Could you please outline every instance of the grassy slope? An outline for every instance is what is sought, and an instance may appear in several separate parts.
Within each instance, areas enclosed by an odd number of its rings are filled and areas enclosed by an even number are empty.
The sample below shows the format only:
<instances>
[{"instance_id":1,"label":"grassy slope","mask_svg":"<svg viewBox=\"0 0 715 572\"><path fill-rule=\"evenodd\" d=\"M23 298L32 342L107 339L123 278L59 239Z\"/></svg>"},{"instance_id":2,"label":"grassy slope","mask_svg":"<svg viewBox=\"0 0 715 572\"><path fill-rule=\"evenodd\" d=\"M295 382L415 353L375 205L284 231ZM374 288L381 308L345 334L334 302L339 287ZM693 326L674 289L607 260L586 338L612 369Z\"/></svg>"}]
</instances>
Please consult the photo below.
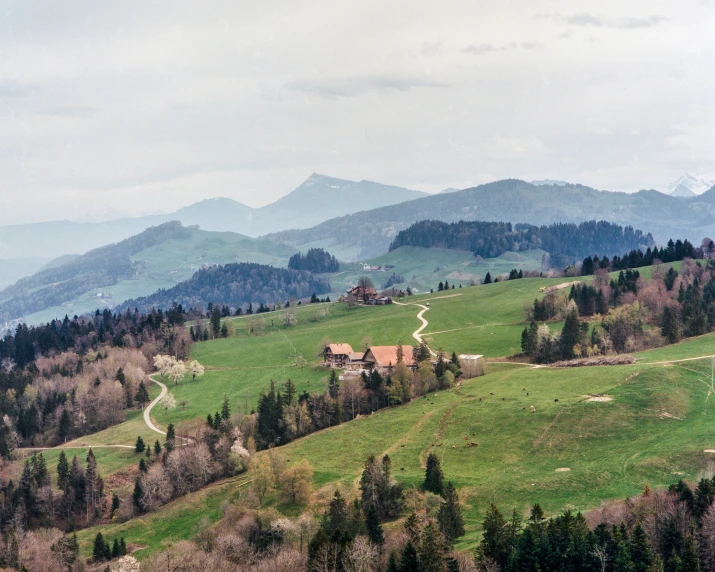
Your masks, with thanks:
<instances>
[{"instance_id":1,"label":"grassy slope","mask_svg":"<svg viewBox=\"0 0 715 572\"><path fill-rule=\"evenodd\" d=\"M710 366L708 359L673 365L641 363L631 366L570 369L536 369L504 364L492 364L488 376L465 382L462 389L448 391L305 437L281 449L293 461L308 458L315 470L315 486L324 497L336 482L353 488L366 455L390 453L397 478L408 486L421 482L425 455L433 448L443 457L445 475L457 484L466 503L467 536L460 544L461 549L475 545L486 504L493 501L504 508L521 510L537 500L552 513L570 505L586 510L605 499L625 497L640 491L646 482L662 486L681 478L693 478L705 466L705 448L715 446L712 436ZM300 325L283 329L279 313L267 316L266 336L256 337L245 334L246 318L235 319L237 337L194 345L192 355L210 367L203 378L171 388L178 401L188 400L185 410L156 411L155 417L161 425L199 416L218 409L225 393L235 407L253 406L259 391L272 380L294 379L299 390L320 388L328 373L318 366L296 368L292 365L297 352L313 363L319 341L325 336L359 347L363 335L370 335L374 344L394 343L399 338L410 344L412 331L417 327L416 306L348 309L331 304L329 317L315 323L308 319L321 307L305 306L298 311ZM405 299L410 302L430 302L428 335L434 347L493 356L505 355L517 344L523 303L541 295L540 287L561 283L564 279L534 279L495 284ZM222 484L178 500L153 514L108 529L146 548L141 554L151 553L170 539L190 538L196 532L200 518L218 519L220 502L238 497L239 482ZM715 353L715 334L638 355L644 363ZM585 395L606 394L614 399L607 403L587 402ZM80 535L85 548L97 532L94 528ZM473 440L478 447L464 447Z\"/></svg>"},{"instance_id":2,"label":"grassy slope","mask_svg":"<svg viewBox=\"0 0 715 572\"><path fill-rule=\"evenodd\" d=\"M354 489L365 458L370 454L391 454L396 477L408 487L421 483L425 456L433 449L441 456L446 477L456 483L465 502L465 517L468 533L458 547L468 548L477 543L481 519L489 501L507 509L524 510L530 503L539 502L551 513L570 505L580 510L591 508L608 498L620 498L637 493L647 483L664 486L680 478L693 478L705 464L703 449L715 445L712 435L712 398L709 393L709 363L693 362L686 367L649 365L571 370L534 369L509 365L495 365L488 376L465 382L462 389L440 392L402 407L389 410L305 437L280 449L293 462L307 457L315 469L314 486L326 498L335 483ZM201 516L213 521L218 518L220 502L238 498L239 483L226 483L179 500L146 517L102 530L112 535L121 534L152 552L171 539L189 538L196 532ZM606 394L614 399L606 404L585 401L588 394ZM87 550L97 529L81 532L82 545ZM556 472L560 468L570 468L569 472ZM464 446L473 441L477 447Z\"/></svg>"},{"instance_id":3,"label":"grassy slope","mask_svg":"<svg viewBox=\"0 0 715 572\"><path fill-rule=\"evenodd\" d=\"M294 248L280 245L267 240L249 238L239 234L227 232L211 232L193 229L189 239L169 240L140 252L132 257L133 262L138 263L140 268L138 276L130 280L125 280L103 290L108 299L97 298L97 290L89 291L70 303L32 314L25 318L28 323L46 322L57 317L92 312L98 307L102 308L106 304L112 305L128 299L148 295L161 288L168 288L191 277L202 265L223 264L234 262L253 262L285 267Z\"/></svg>"},{"instance_id":4,"label":"grassy slope","mask_svg":"<svg viewBox=\"0 0 715 572\"><path fill-rule=\"evenodd\" d=\"M467 285L472 280L477 282L484 278L488 270L493 275L508 273L511 269L540 270L543 251L528 251L521 253L508 252L501 256L477 262L472 253L468 252L452 250L430 249L418 247L402 247L393 251L365 262L368 266L380 266L393 265L395 268L385 272L363 270L362 263L342 264L341 272L330 276L331 285L335 291L343 292L357 283L359 276L369 275L378 289L382 287L393 272L404 277L406 282L399 287L405 288L409 285L413 290L422 292L428 291L446 278L450 283Z\"/></svg>"}]
</instances>

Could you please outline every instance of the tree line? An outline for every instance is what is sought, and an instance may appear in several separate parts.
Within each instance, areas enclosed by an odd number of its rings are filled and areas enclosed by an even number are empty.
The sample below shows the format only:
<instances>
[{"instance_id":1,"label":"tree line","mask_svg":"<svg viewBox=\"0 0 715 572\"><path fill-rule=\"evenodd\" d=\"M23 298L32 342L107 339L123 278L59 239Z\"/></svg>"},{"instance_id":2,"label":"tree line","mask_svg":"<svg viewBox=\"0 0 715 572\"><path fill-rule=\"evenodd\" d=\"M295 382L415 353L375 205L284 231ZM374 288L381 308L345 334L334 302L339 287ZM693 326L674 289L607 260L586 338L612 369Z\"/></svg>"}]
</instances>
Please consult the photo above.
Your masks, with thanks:
<instances>
[{"instance_id":1,"label":"tree line","mask_svg":"<svg viewBox=\"0 0 715 572\"><path fill-rule=\"evenodd\" d=\"M541 249L550 253L553 267L562 267L595 252L613 253L654 246L653 237L629 226L624 227L604 221L590 221L579 224L561 223L538 227L533 225L475 221L450 223L432 220L426 220L414 224L405 230L400 231L390 246L390 251L403 246L452 249L470 251L476 256L491 258L499 256L505 252Z\"/></svg>"},{"instance_id":2,"label":"tree line","mask_svg":"<svg viewBox=\"0 0 715 572\"><path fill-rule=\"evenodd\" d=\"M337 258L321 248L310 248L305 255L299 252L291 256L288 263L288 268L295 270L308 271L314 273L330 273L339 271L339 264Z\"/></svg>"},{"instance_id":3,"label":"tree line","mask_svg":"<svg viewBox=\"0 0 715 572\"><path fill-rule=\"evenodd\" d=\"M616 277L611 279L605 270L599 268L591 284L581 283L572 285L568 295L561 291L548 292L541 300L536 299L526 313L530 323L522 332L521 344L522 352L537 362L545 363L576 358L632 352L677 342L683 338L701 335L715 330L715 265L711 262L704 264L685 258L679 271L672 266L656 268L650 281L642 278L638 270L620 271ZM552 319L564 319L564 326L560 334L553 333L545 322ZM589 323L579 318L589 318L593 327L589 327Z\"/></svg>"},{"instance_id":4,"label":"tree line","mask_svg":"<svg viewBox=\"0 0 715 572\"><path fill-rule=\"evenodd\" d=\"M161 289L149 296L125 302L119 308L137 308L141 311L148 312L156 308L169 309L176 303L195 308L206 307L209 302L236 308L245 308L250 304L281 305L284 300L309 298L313 293L318 295L330 292L330 284L326 279L317 277L306 271L281 268L252 263L234 263L201 269L188 280L180 283L169 289Z\"/></svg>"}]
</instances>

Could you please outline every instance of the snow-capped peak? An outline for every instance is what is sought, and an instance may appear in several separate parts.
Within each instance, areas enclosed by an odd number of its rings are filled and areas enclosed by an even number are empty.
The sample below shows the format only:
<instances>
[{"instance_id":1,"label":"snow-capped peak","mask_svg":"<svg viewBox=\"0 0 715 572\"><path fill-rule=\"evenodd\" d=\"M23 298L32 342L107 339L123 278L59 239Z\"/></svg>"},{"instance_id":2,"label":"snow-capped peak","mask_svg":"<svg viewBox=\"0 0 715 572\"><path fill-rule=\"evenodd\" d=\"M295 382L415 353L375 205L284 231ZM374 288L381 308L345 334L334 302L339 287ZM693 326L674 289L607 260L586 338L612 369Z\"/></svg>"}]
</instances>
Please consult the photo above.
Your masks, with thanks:
<instances>
[{"instance_id":1,"label":"snow-capped peak","mask_svg":"<svg viewBox=\"0 0 715 572\"><path fill-rule=\"evenodd\" d=\"M667 194L680 197L690 197L701 194L711 189L715 184L715 174L711 173L700 173L694 174L686 173L668 185Z\"/></svg>"}]
</instances>

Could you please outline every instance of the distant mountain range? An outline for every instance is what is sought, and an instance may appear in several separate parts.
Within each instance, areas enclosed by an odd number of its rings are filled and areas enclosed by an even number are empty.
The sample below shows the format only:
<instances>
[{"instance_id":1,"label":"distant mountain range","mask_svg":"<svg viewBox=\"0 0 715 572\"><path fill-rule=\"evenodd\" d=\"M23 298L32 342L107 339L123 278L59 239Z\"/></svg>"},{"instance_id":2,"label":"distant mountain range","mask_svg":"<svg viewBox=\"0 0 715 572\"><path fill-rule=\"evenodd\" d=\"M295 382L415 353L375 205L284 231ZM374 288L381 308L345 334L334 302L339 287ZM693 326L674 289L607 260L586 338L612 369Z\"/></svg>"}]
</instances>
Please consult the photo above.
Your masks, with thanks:
<instances>
[{"instance_id":1,"label":"distant mountain range","mask_svg":"<svg viewBox=\"0 0 715 572\"><path fill-rule=\"evenodd\" d=\"M47 260L68 254L82 254L92 249L129 238L152 226L175 220L187 225L199 225L204 231L230 231L253 237L292 228L307 228L332 218L361 211L394 204L425 196L423 192L367 181L357 182L313 174L295 190L272 204L256 209L227 198L208 199L170 213L98 222L84 222L58 221L0 227L0 259L37 258Z\"/></svg>"},{"instance_id":2,"label":"distant mountain range","mask_svg":"<svg viewBox=\"0 0 715 572\"><path fill-rule=\"evenodd\" d=\"M160 289L167 289L190 278L201 269L215 265L236 262L268 264L277 267L285 267L294 249L264 239L247 237L236 233L203 231L195 227L184 227L178 222L168 222L144 231L120 242L95 249L81 256L65 256L45 266L39 271L0 291L0 326L19 319L31 324L47 321L57 317L80 315L98 309L111 308L128 299L150 295Z\"/></svg>"},{"instance_id":3,"label":"distant mountain range","mask_svg":"<svg viewBox=\"0 0 715 572\"><path fill-rule=\"evenodd\" d=\"M715 174L694 174L686 173L674 181L668 186L667 193L671 196L683 198L691 198L704 193L715 187Z\"/></svg>"},{"instance_id":4,"label":"distant mountain range","mask_svg":"<svg viewBox=\"0 0 715 572\"><path fill-rule=\"evenodd\" d=\"M677 198L653 190L628 193L601 191L581 185L565 184L534 184L519 180L509 179L450 193L433 195L403 203L345 216L322 223L310 229L282 231L266 237L296 247L321 246L343 260L357 260L373 257L385 252L398 232L421 220L432 219L449 222L480 220L519 223L551 224L558 222L582 222L596 219L633 227L651 233L657 242L662 244L671 238L686 238L698 244L704 236L715 236L715 188L693 198Z\"/></svg>"}]
</instances>

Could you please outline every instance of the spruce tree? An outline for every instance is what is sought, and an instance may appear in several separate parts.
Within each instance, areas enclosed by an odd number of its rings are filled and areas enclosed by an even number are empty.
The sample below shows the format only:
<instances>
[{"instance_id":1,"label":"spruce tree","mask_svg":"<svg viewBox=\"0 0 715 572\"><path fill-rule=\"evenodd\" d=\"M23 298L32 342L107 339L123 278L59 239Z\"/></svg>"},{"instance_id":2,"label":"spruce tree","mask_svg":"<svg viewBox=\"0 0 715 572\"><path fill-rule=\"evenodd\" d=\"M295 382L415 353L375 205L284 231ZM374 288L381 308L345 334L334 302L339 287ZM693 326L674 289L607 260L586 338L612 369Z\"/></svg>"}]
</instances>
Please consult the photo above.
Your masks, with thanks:
<instances>
[{"instance_id":1,"label":"spruce tree","mask_svg":"<svg viewBox=\"0 0 715 572\"><path fill-rule=\"evenodd\" d=\"M145 507L143 502L144 492L144 486L142 477L137 477L135 480L135 484L132 496L132 502L136 510L140 513L144 512Z\"/></svg>"},{"instance_id":2,"label":"spruce tree","mask_svg":"<svg viewBox=\"0 0 715 572\"><path fill-rule=\"evenodd\" d=\"M221 411L221 417L222 421L229 421L230 417L231 411L229 400L227 396L225 394L224 398Z\"/></svg>"},{"instance_id":3,"label":"spruce tree","mask_svg":"<svg viewBox=\"0 0 715 572\"><path fill-rule=\"evenodd\" d=\"M440 531L442 532L448 545L452 545L456 539L465 534L464 523L461 511L458 494L453 484L448 482L442 495L444 500L441 504L437 516Z\"/></svg>"},{"instance_id":4,"label":"spruce tree","mask_svg":"<svg viewBox=\"0 0 715 572\"><path fill-rule=\"evenodd\" d=\"M296 387L294 383L291 379L287 379L289 380L284 384L283 403L288 406L292 406L295 401L297 392ZM335 370L331 370L331 380L334 373L335 375Z\"/></svg>"},{"instance_id":5,"label":"spruce tree","mask_svg":"<svg viewBox=\"0 0 715 572\"><path fill-rule=\"evenodd\" d=\"M141 436L138 436L135 446L135 452L137 453L141 453L145 451L146 446Z\"/></svg>"},{"instance_id":6,"label":"spruce tree","mask_svg":"<svg viewBox=\"0 0 715 572\"><path fill-rule=\"evenodd\" d=\"M149 402L150 400L148 392L145 386L143 381L141 381L138 388L135 396L135 400L140 403L143 410L145 404Z\"/></svg>"},{"instance_id":7,"label":"spruce tree","mask_svg":"<svg viewBox=\"0 0 715 572\"><path fill-rule=\"evenodd\" d=\"M154 447L154 451L156 456L160 455L162 448L160 443L157 438L157 440L155 442Z\"/></svg>"},{"instance_id":8,"label":"spruce tree","mask_svg":"<svg viewBox=\"0 0 715 572\"><path fill-rule=\"evenodd\" d=\"M57 470L58 480L58 485L59 489L65 491L69 485L70 479L70 469L68 461L64 451L61 451L58 460Z\"/></svg>"},{"instance_id":9,"label":"spruce tree","mask_svg":"<svg viewBox=\"0 0 715 572\"><path fill-rule=\"evenodd\" d=\"M128 552L127 549L126 543L124 537L120 537L120 555L123 556L127 555Z\"/></svg>"},{"instance_id":10,"label":"spruce tree","mask_svg":"<svg viewBox=\"0 0 715 572\"><path fill-rule=\"evenodd\" d=\"M111 558L114 559L118 558L121 555L119 542L117 538L115 538L112 545L111 554Z\"/></svg>"},{"instance_id":11,"label":"spruce tree","mask_svg":"<svg viewBox=\"0 0 715 572\"><path fill-rule=\"evenodd\" d=\"M212 429L214 428L214 423L213 416L209 413L206 420L208 426Z\"/></svg>"},{"instance_id":12,"label":"spruce tree","mask_svg":"<svg viewBox=\"0 0 715 572\"><path fill-rule=\"evenodd\" d=\"M426 466L424 485L424 489L432 493L441 495L443 491L443 475L440 460L434 452L431 452L428 456Z\"/></svg>"},{"instance_id":13,"label":"spruce tree","mask_svg":"<svg viewBox=\"0 0 715 572\"><path fill-rule=\"evenodd\" d=\"M170 423L167 428L165 447L166 451L170 453L174 449L175 445L175 429L173 423Z\"/></svg>"},{"instance_id":14,"label":"spruce tree","mask_svg":"<svg viewBox=\"0 0 715 572\"><path fill-rule=\"evenodd\" d=\"M629 553L633 568L633 572L648 572L653 561L653 555L649 545L647 535L639 523L635 528L631 536L629 543Z\"/></svg>"},{"instance_id":15,"label":"spruce tree","mask_svg":"<svg viewBox=\"0 0 715 572\"><path fill-rule=\"evenodd\" d=\"M421 572L443 572L445 547L443 538L438 528L433 521L429 521L422 531L420 545L418 552L418 556Z\"/></svg>"},{"instance_id":16,"label":"spruce tree","mask_svg":"<svg viewBox=\"0 0 715 572\"><path fill-rule=\"evenodd\" d=\"M401 569L398 566L397 561L395 556L394 552L390 554L390 558L389 558L386 570L386 572L400 572Z\"/></svg>"},{"instance_id":17,"label":"spruce tree","mask_svg":"<svg viewBox=\"0 0 715 572\"><path fill-rule=\"evenodd\" d=\"M420 572L421 570L416 548L411 539L405 546L402 553L400 563L400 572Z\"/></svg>"},{"instance_id":18,"label":"spruce tree","mask_svg":"<svg viewBox=\"0 0 715 572\"><path fill-rule=\"evenodd\" d=\"M106 558L106 552L105 541L101 532L96 535L93 545L93 558L95 562L103 562Z\"/></svg>"},{"instance_id":19,"label":"spruce tree","mask_svg":"<svg viewBox=\"0 0 715 572\"><path fill-rule=\"evenodd\" d=\"M483 284L491 284L492 282L492 278L490 272L488 271L484 279Z\"/></svg>"},{"instance_id":20,"label":"spruce tree","mask_svg":"<svg viewBox=\"0 0 715 572\"><path fill-rule=\"evenodd\" d=\"M328 388L329 394L332 399L338 399L340 384L339 377L335 369L331 369L331 371L328 383Z\"/></svg>"},{"instance_id":21,"label":"spruce tree","mask_svg":"<svg viewBox=\"0 0 715 572\"><path fill-rule=\"evenodd\" d=\"M114 515L119 508L120 506L120 500L117 494L113 493L112 497L112 501L110 515L110 520Z\"/></svg>"},{"instance_id":22,"label":"spruce tree","mask_svg":"<svg viewBox=\"0 0 715 572\"><path fill-rule=\"evenodd\" d=\"M69 412L65 409L63 409L59 422L58 427L58 436L60 440L64 442L69 434L71 430L71 420Z\"/></svg>"},{"instance_id":23,"label":"spruce tree","mask_svg":"<svg viewBox=\"0 0 715 572\"><path fill-rule=\"evenodd\" d=\"M567 316L560 337L560 345L561 357L564 359L572 359L574 356L574 346L580 342L580 337L581 333L577 310L574 308Z\"/></svg>"},{"instance_id":24,"label":"spruce tree","mask_svg":"<svg viewBox=\"0 0 715 572\"><path fill-rule=\"evenodd\" d=\"M680 556L680 561L675 568L675 572L699 572L700 569L696 546L693 537L690 535L686 537L684 546Z\"/></svg>"},{"instance_id":25,"label":"spruce tree","mask_svg":"<svg viewBox=\"0 0 715 572\"><path fill-rule=\"evenodd\" d=\"M381 546L385 541L383 529L379 517L378 512L374 504L372 504L367 508L365 521L368 537L372 543Z\"/></svg>"},{"instance_id":26,"label":"spruce tree","mask_svg":"<svg viewBox=\"0 0 715 572\"><path fill-rule=\"evenodd\" d=\"M142 473L146 473L148 470L148 468L144 459L145 458L141 458L139 462L139 471Z\"/></svg>"}]
</instances>

